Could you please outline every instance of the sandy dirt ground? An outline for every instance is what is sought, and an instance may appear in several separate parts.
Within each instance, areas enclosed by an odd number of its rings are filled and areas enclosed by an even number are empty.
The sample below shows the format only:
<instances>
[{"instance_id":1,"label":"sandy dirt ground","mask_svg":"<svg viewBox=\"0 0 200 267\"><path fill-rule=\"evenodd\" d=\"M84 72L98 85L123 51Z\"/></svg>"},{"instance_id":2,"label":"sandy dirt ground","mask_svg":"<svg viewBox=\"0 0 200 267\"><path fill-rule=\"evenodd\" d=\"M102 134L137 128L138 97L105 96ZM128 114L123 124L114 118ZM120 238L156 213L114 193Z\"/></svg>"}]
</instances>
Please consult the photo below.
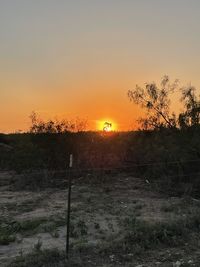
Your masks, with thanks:
<instances>
[{"instance_id":1,"label":"sandy dirt ground","mask_svg":"<svg viewBox=\"0 0 200 267\"><path fill-rule=\"evenodd\" d=\"M84 266L136 266L140 267L155 266L173 266L177 267L184 266L200 266L200 251L198 248L194 249L190 249L186 246L171 248L160 248L153 250L142 256L136 257L131 253L124 255L128 260L124 264L115 254L107 255L104 257L88 252L88 255L81 255L81 248L100 247L109 241L112 247L112 237L117 235L121 230L121 222L128 216L134 216L150 223L168 221L184 216L193 210L193 202L189 205L184 204L186 200L184 198L166 197L152 190L151 184L143 180L134 177L129 174L122 173L111 177L107 177L106 181L102 182L97 181L93 182L90 178L85 179L81 177L73 181L72 190L71 234L70 243L71 251L76 250L80 251L79 258L83 257L89 263ZM15 222L25 224L24 229L16 233L16 237L14 241L4 245L0 245L0 266L5 266L14 258L19 255L24 255L32 251L35 247L40 246L44 249L47 248L65 250L66 234L66 228L67 188L57 189L47 188L46 190L33 192L31 191L10 191L9 186L4 182L14 174L1 172L0 179L5 183L0 188L0 217ZM181 207L175 209L169 207Z\"/></svg>"}]
</instances>

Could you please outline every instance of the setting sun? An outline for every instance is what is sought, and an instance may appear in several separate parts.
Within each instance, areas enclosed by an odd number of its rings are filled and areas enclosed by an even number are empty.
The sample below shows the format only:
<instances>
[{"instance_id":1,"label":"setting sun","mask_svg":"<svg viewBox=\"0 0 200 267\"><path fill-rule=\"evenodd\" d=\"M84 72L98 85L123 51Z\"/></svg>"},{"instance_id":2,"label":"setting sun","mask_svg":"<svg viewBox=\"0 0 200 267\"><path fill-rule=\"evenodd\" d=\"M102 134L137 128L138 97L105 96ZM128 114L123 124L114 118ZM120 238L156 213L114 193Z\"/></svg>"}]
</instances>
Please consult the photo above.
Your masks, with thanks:
<instances>
[{"instance_id":1,"label":"setting sun","mask_svg":"<svg viewBox=\"0 0 200 267\"><path fill-rule=\"evenodd\" d=\"M112 131L112 123L106 122L104 124L103 131L108 132Z\"/></svg>"},{"instance_id":2,"label":"setting sun","mask_svg":"<svg viewBox=\"0 0 200 267\"><path fill-rule=\"evenodd\" d=\"M97 121L97 130L106 132L117 131L117 124L114 122L112 121L114 120L106 119L105 120Z\"/></svg>"}]
</instances>

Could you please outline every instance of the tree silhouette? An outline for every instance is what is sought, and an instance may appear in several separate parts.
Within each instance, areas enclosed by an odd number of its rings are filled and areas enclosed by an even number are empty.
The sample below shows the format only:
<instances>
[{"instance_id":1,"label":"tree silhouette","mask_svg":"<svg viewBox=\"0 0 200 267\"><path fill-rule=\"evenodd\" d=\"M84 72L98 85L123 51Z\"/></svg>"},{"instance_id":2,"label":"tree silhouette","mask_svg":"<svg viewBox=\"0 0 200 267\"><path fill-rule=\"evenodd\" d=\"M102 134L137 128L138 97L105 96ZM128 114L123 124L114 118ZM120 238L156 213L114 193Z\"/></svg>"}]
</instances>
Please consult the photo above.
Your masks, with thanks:
<instances>
[{"instance_id":1,"label":"tree silhouette","mask_svg":"<svg viewBox=\"0 0 200 267\"><path fill-rule=\"evenodd\" d=\"M128 95L129 99L141 107L146 110L146 118L139 118L140 125L145 129L177 128L183 129L185 128L197 126L200 124L200 97L197 97L196 92L196 88L191 85L179 88L178 85L179 84L177 79L171 84L169 78L166 74L162 79L159 87L154 83L147 83L145 88L139 87L137 84L135 90L129 90ZM181 97L180 100L183 106L183 111L176 116L174 112L171 112L170 103L171 105L171 96L175 89L181 93Z\"/></svg>"},{"instance_id":2,"label":"tree silhouette","mask_svg":"<svg viewBox=\"0 0 200 267\"><path fill-rule=\"evenodd\" d=\"M135 90L129 90L128 95L129 99L140 106L146 110L146 117L138 120L144 129L159 129L164 127L171 128L176 128L177 123L176 118L174 113L170 113L170 94L174 92L175 88L177 88L178 84L178 80L176 80L171 84L169 78L166 74L162 79L159 87L154 83L146 83L145 89L137 85L136 86Z\"/></svg>"},{"instance_id":3,"label":"tree silhouette","mask_svg":"<svg viewBox=\"0 0 200 267\"><path fill-rule=\"evenodd\" d=\"M54 120L50 119L50 120L45 121L39 118L37 114L34 112L32 112L30 116L31 122L30 132L33 133L59 133L74 132L78 132L85 131L87 127L87 121L79 118L77 118L74 120L62 120L60 121L56 119Z\"/></svg>"}]
</instances>

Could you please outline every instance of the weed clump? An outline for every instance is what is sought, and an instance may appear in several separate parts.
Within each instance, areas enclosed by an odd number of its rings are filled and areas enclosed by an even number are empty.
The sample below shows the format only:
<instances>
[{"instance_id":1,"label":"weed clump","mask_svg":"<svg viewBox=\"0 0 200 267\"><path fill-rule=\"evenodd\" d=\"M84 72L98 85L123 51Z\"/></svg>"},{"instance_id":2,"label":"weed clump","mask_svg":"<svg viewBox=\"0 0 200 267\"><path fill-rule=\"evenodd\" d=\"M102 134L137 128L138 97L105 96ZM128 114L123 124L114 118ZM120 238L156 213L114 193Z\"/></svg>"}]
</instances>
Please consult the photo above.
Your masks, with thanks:
<instances>
[{"instance_id":1,"label":"weed clump","mask_svg":"<svg viewBox=\"0 0 200 267\"><path fill-rule=\"evenodd\" d=\"M141 220L137 219L134 217L128 217L122 221L122 226L123 230L117 235L113 235L111 240L107 240L103 247L100 251L102 253L118 253L118 255L124 254L131 253L135 255L139 255L147 250L151 250L156 249L159 247L175 247L183 244L189 240L191 233L200 233L200 214L196 214L188 218L182 218L174 221L166 222L160 222L154 223Z\"/></svg>"},{"instance_id":2,"label":"weed clump","mask_svg":"<svg viewBox=\"0 0 200 267\"><path fill-rule=\"evenodd\" d=\"M47 220L43 218L40 218L33 220L18 221L11 219L13 218L6 217L2 217L0 220L0 245L9 245L9 243L13 242L17 239L16 238L17 233L29 235L29 234L34 233L39 226Z\"/></svg>"},{"instance_id":3,"label":"weed clump","mask_svg":"<svg viewBox=\"0 0 200 267\"><path fill-rule=\"evenodd\" d=\"M0 221L0 245L8 245L10 243L15 241L16 239L16 233L19 231L20 227L19 223L10 219L11 218L1 218Z\"/></svg>"},{"instance_id":4,"label":"weed clump","mask_svg":"<svg viewBox=\"0 0 200 267\"><path fill-rule=\"evenodd\" d=\"M168 246L170 245L175 246L179 244L184 238L187 232L185 227L181 227L179 223L180 222L174 222L164 223L160 222L155 224L146 222L145 221L137 220L135 218L131 219L127 219L125 222L125 226L126 232L124 239L124 243L128 245L127 248L134 248L135 244L141 248L141 250L143 250L155 248L160 245L164 245Z\"/></svg>"},{"instance_id":5,"label":"weed clump","mask_svg":"<svg viewBox=\"0 0 200 267\"><path fill-rule=\"evenodd\" d=\"M52 250L36 250L36 248L33 252L27 255L21 255L17 257L16 258L13 262L8 265L8 267L33 267L37 266L37 267L56 266L66 266L63 264L64 265L59 265L63 260L64 262L64 254L61 253L57 250L56 249Z\"/></svg>"},{"instance_id":6,"label":"weed clump","mask_svg":"<svg viewBox=\"0 0 200 267\"><path fill-rule=\"evenodd\" d=\"M57 249L50 249L40 250L34 249L32 252L26 255L23 255L23 253L19 256L14 259L7 267L58 267L79 267L83 266L81 262L77 259L66 260L66 256L64 252Z\"/></svg>"}]
</instances>

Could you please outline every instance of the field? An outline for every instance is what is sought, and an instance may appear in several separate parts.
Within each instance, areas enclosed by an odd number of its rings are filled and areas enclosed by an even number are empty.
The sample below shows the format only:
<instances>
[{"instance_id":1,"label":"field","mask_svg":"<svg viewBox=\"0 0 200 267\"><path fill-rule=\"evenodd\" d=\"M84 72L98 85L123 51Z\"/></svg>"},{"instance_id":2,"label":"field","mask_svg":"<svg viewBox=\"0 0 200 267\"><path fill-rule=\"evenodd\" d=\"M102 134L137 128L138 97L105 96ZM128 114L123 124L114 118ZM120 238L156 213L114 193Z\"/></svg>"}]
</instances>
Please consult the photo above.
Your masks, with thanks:
<instances>
[{"instance_id":1,"label":"field","mask_svg":"<svg viewBox=\"0 0 200 267\"><path fill-rule=\"evenodd\" d=\"M87 174L82 177L77 177L73 180L72 191L72 205L70 239L70 261L65 260L66 223L67 183L65 180L60 188L47 188L43 190L31 190L17 191L10 187L10 182L18 178L15 172L1 171L0 176L1 182L0 197L0 265L13 267L72 266L94 266L115 267L122 266L126 267L135 266L140 267L167 266L200 266L200 201L194 198L186 196L178 197L170 197L166 194L160 193L156 190L156 185L144 179L135 178L133 174L129 173Z\"/></svg>"}]
</instances>

